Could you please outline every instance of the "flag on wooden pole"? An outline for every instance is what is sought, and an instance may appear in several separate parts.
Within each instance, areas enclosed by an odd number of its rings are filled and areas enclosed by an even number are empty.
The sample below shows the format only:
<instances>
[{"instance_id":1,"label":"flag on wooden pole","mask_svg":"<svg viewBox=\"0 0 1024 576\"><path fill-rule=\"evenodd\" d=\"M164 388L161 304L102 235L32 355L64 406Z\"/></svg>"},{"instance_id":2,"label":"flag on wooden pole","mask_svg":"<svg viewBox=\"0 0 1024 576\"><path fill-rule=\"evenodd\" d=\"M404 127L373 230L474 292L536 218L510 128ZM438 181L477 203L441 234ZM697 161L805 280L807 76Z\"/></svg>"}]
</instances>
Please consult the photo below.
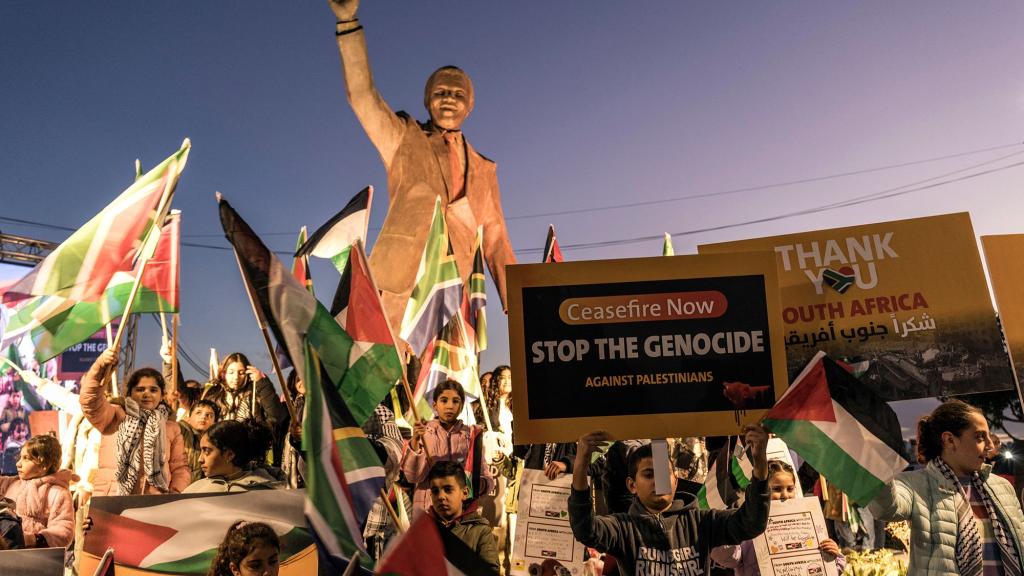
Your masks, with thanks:
<instances>
[{"instance_id":1,"label":"flag on wooden pole","mask_svg":"<svg viewBox=\"0 0 1024 576\"><path fill-rule=\"evenodd\" d=\"M5 342L27 334L34 344L36 360L43 362L58 355L70 347L87 339L124 313L140 267L138 262L131 270L114 272L101 298L94 301L77 301L52 295L36 296L19 304L9 323ZM142 274L137 295L132 304L131 313L166 312L174 313L178 311L180 288L180 213L174 210L166 219L158 234L151 237L155 247Z\"/></svg>"},{"instance_id":2,"label":"flag on wooden pole","mask_svg":"<svg viewBox=\"0 0 1024 576\"><path fill-rule=\"evenodd\" d=\"M558 262L563 262L563 257L557 238L553 224L549 224L549 227L545 243L543 263Z\"/></svg>"},{"instance_id":3,"label":"flag on wooden pole","mask_svg":"<svg viewBox=\"0 0 1024 576\"><path fill-rule=\"evenodd\" d=\"M451 247L440 198L436 199L431 226L420 262L415 283L404 314L401 329L401 336L412 348L416 355L420 355L459 309L463 296L463 283Z\"/></svg>"},{"instance_id":4,"label":"flag on wooden pole","mask_svg":"<svg viewBox=\"0 0 1024 576\"><path fill-rule=\"evenodd\" d=\"M784 440L787 445L858 504L867 505L887 482L909 465L902 439L901 429L896 415L890 406L820 350L812 359L776 404L764 417L764 426Z\"/></svg>"},{"instance_id":5,"label":"flag on wooden pole","mask_svg":"<svg viewBox=\"0 0 1024 576\"><path fill-rule=\"evenodd\" d=\"M305 416L303 422L303 444L308 470L306 477L306 517L316 537L321 560L339 570L357 553L368 561L362 538L362 529L374 501L385 484L384 471L378 456L360 428L386 393L374 399L364 394L353 394L355 372L350 369L356 342L294 277L225 200L220 199L220 211L222 226L237 255L242 271L253 290L254 301L262 309L268 325L279 342L283 342L307 389Z\"/></svg>"},{"instance_id":6,"label":"flag on wooden pole","mask_svg":"<svg viewBox=\"0 0 1024 576\"><path fill-rule=\"evenodd\" d=\"M484 257L482 252L483 238L483 227L479 225L474 244L474 260L468 288L468 304L465 317L476 343L475 353L479 354L487 349L487 337L486 304L487 300Z\"/></svg>"},{"instance_id":7,"label":"flag on wooden pole","mask_svg":"<svg viewBox=\"0 0 1024 576\"><path fill-rule=\"evenodd\" d=\"M365 244L373 194L373 186L368 186L353 197L344 208L313 233L309 240L297 249L296 256L311 256L330 259L339 273L343 273L352 245L359 239Z\"/></svg>"},{"instance_id":8,"label":"flag on wooden pole","mask_svg":"<svg viewBox=\"0 0 1024 576\"><path fill-rule=\"evenodd\" d=\"M671 238L670 234L666 232L664 235L664 238L662 254L664 256L674 256L674 249Z\"/></svg>"},{"instance_id":9,"label":"flag on wooden pole","mask_svg":"<svg viewBox=\"0 0 1024 576\"><path fill-rule=\"evenodd\" d=\"M102 298L113 276L118 272L128 272L135 266L141 249L154 228L162 223L179 177L186 164L191 145L186 138L180 150L138 179L111 203L63 242L30 272L3 292L2 303L9 303L42 295L56 296L75 301L95 301Z\"/></svg>"}]
</instances>

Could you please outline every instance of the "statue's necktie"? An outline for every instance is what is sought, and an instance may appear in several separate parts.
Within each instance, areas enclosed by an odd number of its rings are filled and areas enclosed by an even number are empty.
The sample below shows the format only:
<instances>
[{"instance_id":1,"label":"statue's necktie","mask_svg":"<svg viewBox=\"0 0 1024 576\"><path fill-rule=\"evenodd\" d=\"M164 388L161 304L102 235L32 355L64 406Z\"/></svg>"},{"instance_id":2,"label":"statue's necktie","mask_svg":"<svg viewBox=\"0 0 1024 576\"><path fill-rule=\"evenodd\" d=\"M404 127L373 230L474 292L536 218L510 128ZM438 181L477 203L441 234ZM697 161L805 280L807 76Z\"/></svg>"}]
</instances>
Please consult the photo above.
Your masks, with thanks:
<instances>
[{"instance_id":1,"label":"statue's necktie","mask_svg":"<svg viewBox=\"0 0 1024 576\"><path fill-rule=\"evenodd\" d=\"M461 144L458 132L445 132L443 136L448 153L450 168L452 188L449 192L449 200L453 200L462 194L464 186L464 170L459 157L458 146Z\"/></svg>"}]
</instances>

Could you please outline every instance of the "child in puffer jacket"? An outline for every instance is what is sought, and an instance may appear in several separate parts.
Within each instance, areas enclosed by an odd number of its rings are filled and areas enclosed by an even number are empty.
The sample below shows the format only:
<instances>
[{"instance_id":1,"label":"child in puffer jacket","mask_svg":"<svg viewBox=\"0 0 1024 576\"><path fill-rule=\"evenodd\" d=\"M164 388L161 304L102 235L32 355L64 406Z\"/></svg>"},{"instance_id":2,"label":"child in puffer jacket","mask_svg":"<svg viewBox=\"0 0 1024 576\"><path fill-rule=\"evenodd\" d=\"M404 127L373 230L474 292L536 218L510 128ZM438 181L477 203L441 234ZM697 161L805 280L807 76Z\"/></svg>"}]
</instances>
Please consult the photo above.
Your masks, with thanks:
<instances>
[{"instance_id":1,"label":"child in puffer jacket","mask_svg":"<svg viewBox=\"0 0 1024 576\"><path fill-rule=\"evenodd\" d=\"M0 477L0 494L15 501L15 510L22 520L22 528L26 547L65 547L71 542L74 532L74 514L71 495L68 486L75 475L69 470L58 470L61 454L60 442L50 434L31 437L22 448L21 455L17 463L18 476Z\"/></svg>"}]
</instances>

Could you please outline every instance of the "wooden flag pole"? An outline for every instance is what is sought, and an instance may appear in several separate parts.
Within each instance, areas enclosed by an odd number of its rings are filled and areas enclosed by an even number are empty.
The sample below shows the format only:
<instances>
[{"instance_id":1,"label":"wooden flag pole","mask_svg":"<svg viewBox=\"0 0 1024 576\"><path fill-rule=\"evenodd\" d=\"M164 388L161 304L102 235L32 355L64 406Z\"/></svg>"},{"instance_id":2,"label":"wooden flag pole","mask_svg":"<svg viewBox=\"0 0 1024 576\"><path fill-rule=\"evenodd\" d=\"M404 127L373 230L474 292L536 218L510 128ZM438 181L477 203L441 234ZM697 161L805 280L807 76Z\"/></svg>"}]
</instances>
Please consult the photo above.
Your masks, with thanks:
<instances>
[{"instance_id":1,"label":"wooden flag pole","mask_svg":"<svg viewBox=\"0 0 1024 576\"><path fill-rule=\"evenodd\" d=\"M348 566L342 574L342 576L351 576L355 574L360 565L360 559L361 555L360 551L356 550L353 555L349 562Z\"/></svg>"},{"instance_id":2,"label":"wooden flag pole","mask_svg":"<svg viewBox=\"0 0 1024 576\"><path fill-rule=\"evenodd\" d=\"M180 326L179 313L175 313L172 317L172 325L171 346L170 350L171 354L171 382L167 384L168 388L173 391L177 391L178 375L179 366L178 365L178 356L177 352L179 332ZM180 399L178 403L180 404Z\"/></svg>"},{"instance_id":3,"label":"wooden flag pole","mask_svg":"<svg viewBox=\"0 0 1024 576\"><path fill-rule=\"evenodd\" d=\"M298 421L294 406L294 402L289 391L274 349L263 317L255 302L252 287L242 265L236 249L232 246L232 251L235 257L251 307L261 332L274 369L285 396L287 409L292 422ZM256 390L253 382L252 415L255 416ZM222 195L218 192L217 197L219 201Z\"/></svg>"},{"instance_id":4,"label":"wooden flag pole","mask_svg":"<svg viewBox=\"0 0 1024 576\"><path fill-rule=\"evenodd\" d=\"M397 513L389 500L387 493L384 488L380 488L380 494L388 513L400 534L405 532L405 531L400 522ZM401 497L399 494L397 497Z\"/></svg>"},{"instance_id":5,"label":"wooden flag pole","mask_svg":"<svg viewBox=\"0 0 1024 576\"><path fill-rule=\"evenodd\" d=\"M111 397L118 397L117 368L115 367L110 371L111 385ZM110 324L108 323L105 327L106 337L108 348L113 348L113 339Z\"/></svg>"},{"instance_id":6,"label":"wooden flag pole","mask_svg":"<svg viewBox=\"0 0 1024 576\"><path fill-rule=\"evenodd\" d=\"M158 314L161 327L161 342L162 346L167 346L169 338L165 315L162 311Z\"/></svg>"}]
</instances>

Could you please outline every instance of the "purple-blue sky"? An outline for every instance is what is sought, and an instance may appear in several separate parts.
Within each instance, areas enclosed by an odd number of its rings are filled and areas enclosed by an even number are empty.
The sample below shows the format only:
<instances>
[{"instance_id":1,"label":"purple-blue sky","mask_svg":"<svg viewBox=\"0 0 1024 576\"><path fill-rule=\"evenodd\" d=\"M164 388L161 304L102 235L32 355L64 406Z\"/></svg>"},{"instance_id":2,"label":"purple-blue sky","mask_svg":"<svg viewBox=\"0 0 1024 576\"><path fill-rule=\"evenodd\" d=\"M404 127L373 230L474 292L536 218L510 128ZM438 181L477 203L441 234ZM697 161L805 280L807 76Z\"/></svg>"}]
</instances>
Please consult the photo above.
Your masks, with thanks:
<instances>
[{"instance_id":1,"label":"purple-blue sky","mask_svg":"<svg viewBox=\"0 0 1024 576\"><path fill-rule=\"evenodd\" d=\"M777 215L879 192L1023 151L1023 145L849 177L622 209L566 214L556 212L690 196L824 176L1011 144L1024 141L1024 5L1018 2L707 3L662 1L638 4L583 2L446 2L365 2L360 11L378 88L395 110L406 109L423 119L422 88L426 76L441 64L458 64L469 72L476 84L476 109L464 128L477 149L497 161L512 243L523 261L537 261L548 222L555 223L563 246L691 230ZM76 3L9 0L0 4L0 216L77 228L129 184L136 157L152 167L190 136L194 147L176 196L187 242L227 248L217 221L213 192L221 190L274 249L289 250L301 224L314 229L367 183L379 189L372 226L380 225L386 206L384 169L345 101L331 14L325 2L130 2ZM872 203L720 231L674 236L677 254L695 253L696 244L967 210L979 234L1022 232L1024 168L1017 168ZM222 353L240 349L269 367L230 251L186 246L183 252L183 342L202 363L213 345ZM565 251L568 260L658 255L662 242L653 241ZM491 348L483 357L486 367L507 361L506 325L491 291ZM0 231L60 241L68 232L0 220ZM313 269L319 297L329 302L337 278L322 263ZM154 323L146 320L140 362L156 361ZM1023 159L1019 156L985 166L998 167Z\"/></svg>"}]
</instances>

